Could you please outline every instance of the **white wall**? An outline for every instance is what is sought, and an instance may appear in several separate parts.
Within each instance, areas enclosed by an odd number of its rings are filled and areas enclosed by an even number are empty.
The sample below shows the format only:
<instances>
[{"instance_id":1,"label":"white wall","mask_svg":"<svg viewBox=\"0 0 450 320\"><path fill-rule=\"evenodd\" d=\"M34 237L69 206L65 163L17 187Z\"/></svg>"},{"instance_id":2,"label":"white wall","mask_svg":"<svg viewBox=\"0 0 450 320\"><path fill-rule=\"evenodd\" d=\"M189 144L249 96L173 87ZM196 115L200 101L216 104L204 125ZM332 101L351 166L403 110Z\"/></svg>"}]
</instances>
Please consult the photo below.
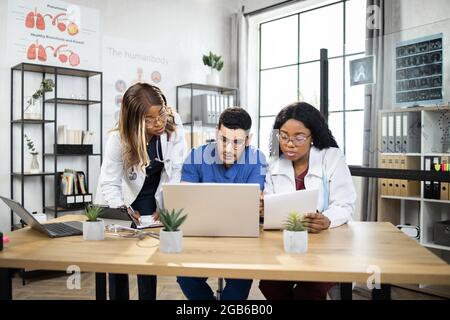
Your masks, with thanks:
<instances>
[{"instance_id":1,"label":"white wall","mask_svg":"<svg viewBox=\"0 0 450 320\"><path fill-rule=\"evenodd\" d=\"M175 106L175 86L187 82L195 82L204 83L208 70L201 61L201 55L210 50L224 55L225 64L221 80L223 85L230 85L232 76L229 63L231 52L230 46L231 14L241 8L238 0L223 1L219 0L120 0L72 0L71 3L100 10L100 38L109 37L122 38L140 43L150 43L173 52L173 64L177 73L172 75L174 84L167 92L169 103ZM0 144L4 151L4 156L0 158L0 195L10 196L9 132L10 80L10 68L15 61L15 57L6 57L6 50L0 50L0 103L3 107L3 111L0 116ZM41 211L40 183L30 181L29 186L26 207L29 211ZM5 45L7 41L7 22L8 0L0 0L0 43ZM10 227L9 209L1 202L0 207L0 230L7 231ZM91 171L91 178L94 179L97 173Z\"/></svg>"}]
</instances>

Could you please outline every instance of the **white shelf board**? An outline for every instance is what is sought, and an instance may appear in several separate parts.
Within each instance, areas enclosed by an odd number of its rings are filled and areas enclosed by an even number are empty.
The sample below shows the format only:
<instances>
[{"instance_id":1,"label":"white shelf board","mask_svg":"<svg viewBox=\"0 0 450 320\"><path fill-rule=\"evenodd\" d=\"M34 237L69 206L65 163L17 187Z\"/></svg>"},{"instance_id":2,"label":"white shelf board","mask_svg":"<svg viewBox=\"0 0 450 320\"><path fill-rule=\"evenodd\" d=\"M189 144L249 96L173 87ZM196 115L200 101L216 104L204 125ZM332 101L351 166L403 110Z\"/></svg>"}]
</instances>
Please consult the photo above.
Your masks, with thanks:
<instances>
[{"instance_id":1,"label":"white shelf board","mask_svg":"<svg viewBox=\"0 0 450 320\"><path fill-rule=\"evenodd\" d=\"M441 203L446 204L450 204L450 200L442 200L432 199L424 198L423 201L428 202Z\"/></svg>"},{"instance_id":2,"label":"white shelf board","mask_svg":"<svg viewBox=\"0 0 450 320\"><path fill-rule=\"evenodd\" d=\"M403 200L416 201L420 201L423 200L419 197L410 197L396 196L382 195L381 198L386 199L390 199Z\"/></svg>"},{"instance_id":3,"label":"white shelf board","mask_svg":"<svg viewBox=\"0 0 450 320\"><path fill-rule=\"evenodd\" d=\"M425 247L436 249L445 250L450 251L450 246L448 246L440 245L429 242L424 242L421 244Z\"/></svg>"}]
</instances>

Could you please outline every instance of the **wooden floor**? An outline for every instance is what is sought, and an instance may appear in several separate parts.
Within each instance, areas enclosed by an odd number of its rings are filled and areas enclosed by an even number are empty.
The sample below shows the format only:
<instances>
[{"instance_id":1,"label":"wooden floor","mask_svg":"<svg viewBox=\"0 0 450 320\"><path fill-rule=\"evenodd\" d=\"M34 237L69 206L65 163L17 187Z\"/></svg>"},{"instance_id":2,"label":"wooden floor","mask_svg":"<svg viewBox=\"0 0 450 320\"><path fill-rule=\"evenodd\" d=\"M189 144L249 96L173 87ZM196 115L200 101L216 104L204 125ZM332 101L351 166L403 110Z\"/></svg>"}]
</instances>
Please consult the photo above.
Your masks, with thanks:
<instances>
[{"instance_id":1,"label":"wooden floor","mask_svg":"<svg viewBox=\"0 0 450 320\"><path fill-rule=\"evenodd\" d=\"M67 285L68 275L54 273L31 278L27 281L25 286L22 285L22 280L17 274L13 279L13 299L22 300L43 300L47 299L54 300L74 299L81 300L91 300L95 299L95 279L93 273L85 273L81 274L81 289L68 290ZM162 300L186 300L176 281L175 277L158 277L157 299ZM421 293L396 287L392 287L392 299L411 300L419 300L441 299L438 297ZM370 292L361 286L357 286L353 291L353 300L365 300L370 299ZM256 279L253 283L249 298L251 300L262 300L264 298L258 288L258 282ZM137 299L137 289L136 276L130 276L130 299ZM217 289L217 279L209 279L208 281L214 291Z\"/></svg>"}]
</instances>

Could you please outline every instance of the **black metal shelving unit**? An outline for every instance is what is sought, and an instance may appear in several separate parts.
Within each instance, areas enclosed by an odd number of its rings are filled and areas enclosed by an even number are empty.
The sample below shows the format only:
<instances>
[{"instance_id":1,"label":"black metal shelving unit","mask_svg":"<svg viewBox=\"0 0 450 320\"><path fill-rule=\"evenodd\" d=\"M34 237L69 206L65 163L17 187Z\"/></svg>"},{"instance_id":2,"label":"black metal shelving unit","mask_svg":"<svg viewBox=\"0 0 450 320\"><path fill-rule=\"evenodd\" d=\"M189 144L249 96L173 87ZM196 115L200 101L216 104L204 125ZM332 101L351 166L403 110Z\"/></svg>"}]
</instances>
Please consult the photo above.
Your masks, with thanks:
<instances>
[{"instance_id":1,"label":"black metal shelving unit","mask_svg":"<svg viewBox=\"0 0 450 320\"><path fill-rule=\"evenodd\" d=\"M102 163L103 105L103 76L102 72L97 71L74 69L54 66L25 63L21 63L11 67L11 78L10 143L10 188L11 198L14 199L14 186L15 182L20 182L21 192L20 199L15 199L23 205L25 200L24 187L26 178L33 177L40 177L42 185L42 206L43 212L53 212L56 218L59 212L76 211L73 209L64 209L57 206L59 191L57 187L58 158L70 156L75 157L85 157L86 161L86 185L89 185L89 157L100 157L100 164ZM84 107L86 108L86 130L90 130L89 117L89 110L93 107L99 107L100 118L98 131L100 135L99 144L99 152L91 154L79 155L81 154L69 154L45 153L45 131L46 125L53 125L54 143L58 144L57 136L58 120L58 105L70 105ZM47 75L54 75L54 98L48 99L43 99L42 106L42 110L43 120L36 120L24 119L24 80L26 73L42 73L42 80L46 79ZM33 126L41 126L41 134L42 143L41 153L42 173L27 173L24 169L24 132L25 126ZM86 99L75 99L63 98L58 96L58 76L68 76L84 78L86 82ZM20 172L14 172L14 127L19 125L21 141L20 146L21 150L20 155ZM14 97L14 78L17 73L20 77L20 88L21 92L20 97L20 119L14 119L15 114ZM54 176L54 201L53 206L47 204L45 197L45 177ZM99 90L100 100L90 100L89 83L91 78L99 76ZM46 119L46 105L54 105L53 119ZM54 159L53 171L49 168L45 168L46 158L53 157ZM14 230L14 224L13 213L11 210L11 230Z\"/></svg>"},{"instance_id":2,"label":"black metal shelving unit","mask_svg":"<svg viewBox=\"0 0 450 320\"><path fill-rule=\"evenodd\" d=\"M194 83L187 83L176 87L176 108L178 113L181 113L181 108L186 107L190 108L189 116L188 119L183 119L183 126L190 126L190 145L194 147L194 123L193 118L194 104L193 97L197 94L201 94L208 93L226 95L232 95L234 98L234 106L240 106L239 95L239 91L237 88L233 88L218 86L209 85ZM182 106L180 103L180 94L181 90L188 90L190 99L188 106ZM203 123L202 126L207 127L214 128L216 125L216 123Z\"/></svg>"}]
</instances>

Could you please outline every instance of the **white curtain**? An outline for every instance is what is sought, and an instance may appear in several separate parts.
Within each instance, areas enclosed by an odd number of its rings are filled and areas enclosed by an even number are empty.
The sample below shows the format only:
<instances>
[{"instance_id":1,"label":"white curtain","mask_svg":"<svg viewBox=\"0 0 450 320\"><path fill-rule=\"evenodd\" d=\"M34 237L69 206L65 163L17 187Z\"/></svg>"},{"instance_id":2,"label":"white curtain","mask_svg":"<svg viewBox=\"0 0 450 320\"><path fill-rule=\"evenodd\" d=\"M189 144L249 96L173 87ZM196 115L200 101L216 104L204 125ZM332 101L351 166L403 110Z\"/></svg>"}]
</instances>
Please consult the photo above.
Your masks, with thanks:
<instances>
[{"instance_id":1,"label":"white curtain","mask_svg":"<svg viewBox=\"0 0 450 320\"><path fill-rule=\"evenodd\" d=\"M232 15L231 39L232 37L231 44L232 51L231 55L233 60L232 63L232 77L231 77L233 85L239 89L239 101L235 102L240 106L247 107L248 100L247 95L248 89L247 85L248 81L248 18L244 16L243 12L239 12Z\"/></svg>"},{"instance_id":2,"label":"white curtain","mask_svg":"<svg viewBox=\"0 0 450 320\"><path fill-rule=\"evenodd\" d=\"M384 47L384 9L385 5L384 0L367 0L367 26L366 55L374 55L375 59L376 67L375 71L376 75L376 84L366 86L365 94L366 98L364 120L364 136L363 159L363 166L370 168L378 168L378 114L380 109L382 109L383 99ZM363 202L362 213L362 221L377 221L377 216L378 190L377 179L371 178L365 178L363 183L362 204Z\"/></svg>"}]
</instances>

